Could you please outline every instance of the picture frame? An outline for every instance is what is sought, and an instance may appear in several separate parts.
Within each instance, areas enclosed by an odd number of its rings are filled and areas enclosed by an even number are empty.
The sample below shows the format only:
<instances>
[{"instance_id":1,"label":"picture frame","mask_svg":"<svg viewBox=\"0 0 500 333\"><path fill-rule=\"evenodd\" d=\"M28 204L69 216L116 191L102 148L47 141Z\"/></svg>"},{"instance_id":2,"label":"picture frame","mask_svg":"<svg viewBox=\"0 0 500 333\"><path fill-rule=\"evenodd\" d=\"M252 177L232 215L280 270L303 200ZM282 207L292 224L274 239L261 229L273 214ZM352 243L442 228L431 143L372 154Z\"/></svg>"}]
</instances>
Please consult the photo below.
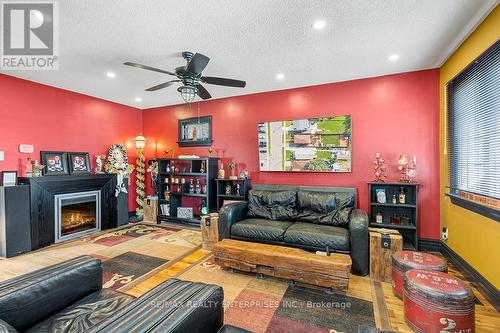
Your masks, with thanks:
<instances>
[{"instance_id":1,"label":"picture frame","mask_svg":"<svg viewBox=\"0 0 500 333\"><path fill-rule=\"evenodd\" d=\"M2 171L0 172L1 176L0 181L0 186L4 186L5 187L9 186L13 186L17 185L17 171Z\"/></svg>"},{"instance_id":2,"label":"picture frame","mask_svg":"<svg viewBox=\"0 0 500 333\"><path fill-rule=\"evenodd\" d=\"M41 164L45 166L43 169L43 174L48 176L53 175L65 175L69 174L68 165L68 156L67 152L57 151L41 151Z\"/></svg>"},{"instance_id":3,"label":"picture frame","mask_svg":"<svg viewBox=\"0 0 500 333\"><path fill-rule=\"evenodd\" d=\"M91 172L91 167L89 153L87 152L69 152L68 154L68 158L70 174L90 174Z\"/></svg>"},{"instance_id":4,"label":"picture frame","mask_svg":"<svg viewBox=\"0 0 500 333\"><path fill-rule=\"evenodd\" d=\"M212 116L205 116L201 117L197 117L178 120L178 139L177 144L181 147L211 146L213 142L212 135Z\"/></svg>"},{"instance_id":5,"label":"picture frame","mask_svg":"<svg viewBox=\"0 0 500 333\"><path fill-rule=\"evenodd\" d=\"M187 219L193 219L194 216L192 207L178 207L177 210L177 216L178 218Z\"/></svg>"}]
</instances>

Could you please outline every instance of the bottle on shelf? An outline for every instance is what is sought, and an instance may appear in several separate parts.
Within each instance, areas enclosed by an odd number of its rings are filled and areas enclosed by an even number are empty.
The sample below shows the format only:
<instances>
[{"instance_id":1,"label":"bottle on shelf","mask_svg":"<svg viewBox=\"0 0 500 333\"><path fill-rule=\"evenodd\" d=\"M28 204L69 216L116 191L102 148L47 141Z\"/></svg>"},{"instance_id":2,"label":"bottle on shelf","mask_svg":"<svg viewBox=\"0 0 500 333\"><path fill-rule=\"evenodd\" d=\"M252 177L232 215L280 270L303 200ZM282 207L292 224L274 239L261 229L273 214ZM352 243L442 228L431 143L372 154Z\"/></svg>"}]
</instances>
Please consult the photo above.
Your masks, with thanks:
<instances>
[{"instance_id":1,"label":"bottle on shelf","mask_svg":"<svg viewBox=\"0 0 500 333\"><path fill-rule=\"evenodd\" d=\"M199 179L196 179L196 181L195 192L198 194L202 193L201 192L201 187Z\"/></svg>"},{"instance_id":2,"label":"bottle on shelf","mask_svg":"<svg viewBox=\"0 0 500 333\"><path fill-rule=\"evenodd\" d=\"M194 193L194 188L193 179L190 179L189 188L189 193L192 194Z\"/></svg>"},{"instance_id":3,"label":"bottle on shelf","mask_svg":"<svg viewBox=\"0 0 500 333\"><path fill-rule=\"evenodd\" d=\"M390 220L390 224L396 225L400 225L401 223L401 221L399 217L394 213Z\"/></svg>"},{"instance_id":4,"label":"bottle on shelf","mask_svg":"<svg viewBox=\"0 0 500 333\"><path fill-rule=\"evenodd\" d=\"M406 202L406 195L404 187L400 187L399 198L399 203L401 204L405 204Z\"/></svg>"},{"instance_id":5,"label":"bottle on shelf","mask_svg":"<svg viewBox=\"0 0 500 333\"><path fill-rule=\"evenodd\" d=\"M200 172L200 173L204 173L205 172L204 161L201 161Z\"/></svg>"},{"instance_id":6,"label":"bottle on shelf","mask_svg":"<svg viewBox=\"0 0 500 333\"><path fill-rule=\"evenodd\" d=\"M392 204L397 204L397 199L396 194L393 194L392 199Z\"/></svg>"},{"instance_id":7,"label":"bottle on shelf","mask_svg":"<svg viewBox=\"0 0 500 333\"><path fill-rule=\"evenodd\" d=\"M166 167L166 172L169 173L170 173L170 166L168 163Z\"/></svg>"},{"instance_id":8,"label":"bottle on shelf","mask_svg":"<svg viewBox=\"0 0 500 333\"><path fill-rule=\"evenodd\" d=\"M376 221L374 222L379 223L383 223L383 216L381 211L379 209L376 214Z\"/></svg>"}]
</instances>

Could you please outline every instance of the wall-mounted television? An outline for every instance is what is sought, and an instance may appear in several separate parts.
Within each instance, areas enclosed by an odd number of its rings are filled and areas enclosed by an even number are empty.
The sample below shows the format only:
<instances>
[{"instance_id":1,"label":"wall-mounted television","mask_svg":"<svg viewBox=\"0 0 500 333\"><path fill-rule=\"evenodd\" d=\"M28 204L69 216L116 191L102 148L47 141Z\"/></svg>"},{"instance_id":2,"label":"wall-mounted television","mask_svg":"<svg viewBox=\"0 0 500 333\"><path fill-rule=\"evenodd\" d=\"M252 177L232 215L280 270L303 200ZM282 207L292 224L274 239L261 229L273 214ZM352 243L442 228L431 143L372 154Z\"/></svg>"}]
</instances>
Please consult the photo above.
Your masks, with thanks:
<instances>
[{"instance_id":1,"label":"wall-mounted television","mask_svg":"<svg viewBox=\"0 0 500 333\"><path fill-rule=\"evenodd\" d=\"M352 163L351 148L351 116L336 116L334 117L312 118L306 119L264 122L259 123L258 128L260 171L320 172L351 172Z\"/></svg>"}]
</instances>

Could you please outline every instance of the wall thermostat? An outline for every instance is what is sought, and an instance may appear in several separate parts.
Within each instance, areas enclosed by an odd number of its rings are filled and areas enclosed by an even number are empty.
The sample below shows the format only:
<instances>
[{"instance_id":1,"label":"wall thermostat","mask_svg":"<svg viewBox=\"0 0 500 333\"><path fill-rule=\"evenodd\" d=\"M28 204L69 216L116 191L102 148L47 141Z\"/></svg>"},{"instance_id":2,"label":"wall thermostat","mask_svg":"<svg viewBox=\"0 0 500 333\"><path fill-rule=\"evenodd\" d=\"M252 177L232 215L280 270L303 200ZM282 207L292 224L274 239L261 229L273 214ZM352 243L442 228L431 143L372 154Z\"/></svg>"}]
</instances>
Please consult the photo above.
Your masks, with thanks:
<instances>
[{"instance_id":1,"label":"wall thermostat","mask_svg":"<svg viewBox=\"0 0 500 333\"><path fill-rule=\"evenodd\" d=\"M22 153L26 153L28 154L33 153L34 149L34 147L33 145L25 144L20 144L19 147L19 151Z\"/></svg>"}]
</instances>

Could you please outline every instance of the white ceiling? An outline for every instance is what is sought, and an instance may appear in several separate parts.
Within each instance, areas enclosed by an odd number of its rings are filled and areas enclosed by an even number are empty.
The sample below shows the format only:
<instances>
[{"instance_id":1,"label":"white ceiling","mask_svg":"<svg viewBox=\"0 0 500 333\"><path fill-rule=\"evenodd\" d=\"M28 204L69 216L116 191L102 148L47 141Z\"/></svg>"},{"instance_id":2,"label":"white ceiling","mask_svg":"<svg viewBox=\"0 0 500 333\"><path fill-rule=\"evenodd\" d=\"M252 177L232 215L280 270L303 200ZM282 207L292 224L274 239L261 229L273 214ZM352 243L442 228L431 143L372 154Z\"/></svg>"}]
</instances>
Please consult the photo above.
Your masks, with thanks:
<instances>
[{"instance_id":1,"label":"white ceiling","mask_svg":"<svg viewBox=\"0 0 500 333\"><path fill-rule=\"evenodd\" d=\"M185 50L202 53L212 58L203 75L226 77L247 80L245 89L205 85L214 98L218 98L319 84L438 67L494 7L496 0L261 0L146 0L59 0L60 34L60 69L56 71L2 71L6 74L140 108L178 104L182 102L175 85L155 92L144 92L145 88L170 80L171 76L124 66L123 61L137 62L171 71L185 63L179 52ZM320 18L328 22L325 29L318 31L312 29L312 23ZM393 53L401 55L398 61L390 62L386 59ZM106 71L116 72L116 79L106 78ZM279 82L275 77L278 72L285 73L285 79ZM141 103L134 102L136 97L144 99Z\"/></svg>"}]
</instances>

